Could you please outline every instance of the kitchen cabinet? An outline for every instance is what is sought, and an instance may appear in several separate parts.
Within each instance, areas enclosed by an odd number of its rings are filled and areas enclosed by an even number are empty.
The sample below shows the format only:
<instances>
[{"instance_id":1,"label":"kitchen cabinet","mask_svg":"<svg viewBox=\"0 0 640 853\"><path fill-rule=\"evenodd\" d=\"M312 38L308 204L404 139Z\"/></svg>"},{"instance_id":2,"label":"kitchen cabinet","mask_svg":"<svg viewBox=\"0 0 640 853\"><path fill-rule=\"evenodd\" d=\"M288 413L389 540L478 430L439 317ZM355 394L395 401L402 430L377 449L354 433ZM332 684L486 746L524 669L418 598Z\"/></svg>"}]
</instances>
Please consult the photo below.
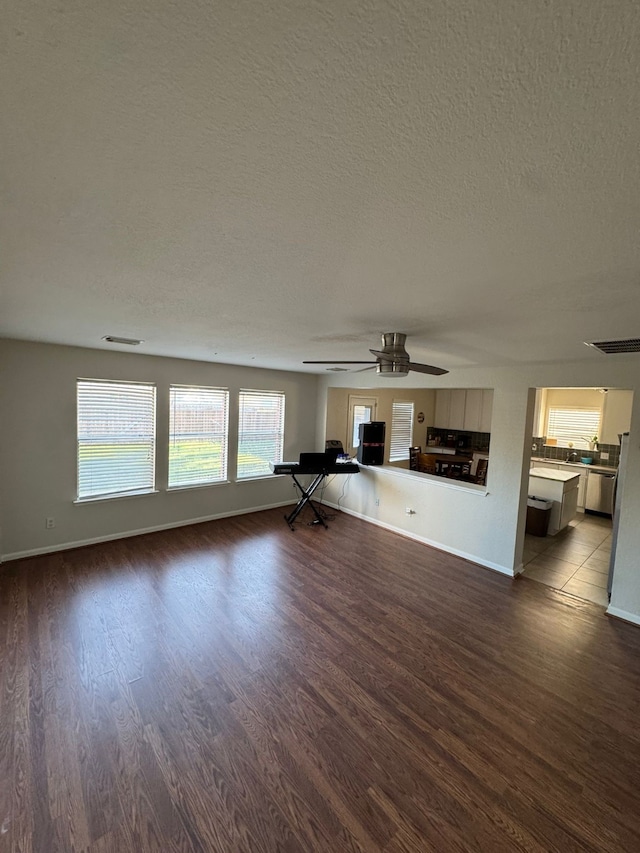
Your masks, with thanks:
<instances>
[{"instance_id":1,"label":"kitchen cabinet","mask_svg":"<svg viewBox=\"0 0 640 853\"><path fill-rule=\"evenodd\" d=\"M563 470L565 469L578 474L580 478L579 483L577 504L578 508L585 509L587 485L589 473L588 469L569 465L569 464L557 466Z\"/></svg>"},{"instance_id":2,"label":"kitchen cabinet","mask_svg":"<svg viewBox=\"0 0 640 853\"><path fill-rule=\"evenodd\" d=\"M482 401L483 393L482 389L467 389L465 396L464 419L464 429L470 431L479 432L482 410Z\"/></svg>"},{"instance_id":3,"label":"kitchen cabinet","mask_svg":"<svg viewBox=\"0 0 640 853\"><path fill-rule=\"evenodd\" d=\"M464 426L465 416L465 411L466 391L463 389L452 389L451 391L449 421L449 429L468 429Z\"/></svg>"},{"instance_id":4,"label":"kitchen cabinet","mask_svg":"<svg viewBox=\"0 0 640 853\"><path fill-rule=\"evenodd\" d=\"M586 501L586 495L589 472L588 468L578 466L574 466L564 463L558 463L535 460L531 460L530 468L540 468L546 470L553 470L568 471L579 476L577 503L578 509L584 510Z\"/></svg>"},{"instance_id":5,"label":"kitchen cabinet","mask_svg":"<svg viewBox=\"0 0 640 853\"><path fill-rule=\"evenodd\" d=\"M494 393L493 389L481 389L482 398L481 407L480 425L478 431L487 433L491 433L492 413L493 399Z\"/></svg>"},{"instance_id":6,"label":"kitchen cabinet","mask_svg":"<svg viewBox=\"0 0 640 853\"><path fill-rule=\"evenodd\" d=\"M604 396L601 428L599 438L599 443L618 445L618 434L629 431L631 422L631 415L633 399L633 392L629 390L617 390L611 389Z\"/></svg>"},{"instance_id":7,"label":"kitchen cabinet","mask_svg":"<svg viewBox=\"0 0 640 853\"><path fill-rule=\"evenodd\" d=\"M434 423L434 427L444 429L448 429L449 425L451 398L451 390L447 389L443 389L436 392L436 397Z\"/></svg>"},{"instance_id":8,"label":"kitchen cabinet","mask_svg":"<svg viewBox=\"0 0 640 853\"><path fill-rule=\"evenodd\" d=\"M436 397L434 426L437 428L478 432L490 432L491 426L493 395L493 389L443 389L436 392Z\"/></svg>"},{"instance_id":9,"label":"kitchen cabinet","mask_svg":"<svg viewBox=\"0 0 640 853\"><path fill-rule=\"evenodd\" d=\"M554 535L565 527L576 516L579 485L579 475L572 471L558 470L553 470L546 466L531 468L529 479L529 494L552 501L552 505L548 533Z\"/></svg>"}]
</instances>

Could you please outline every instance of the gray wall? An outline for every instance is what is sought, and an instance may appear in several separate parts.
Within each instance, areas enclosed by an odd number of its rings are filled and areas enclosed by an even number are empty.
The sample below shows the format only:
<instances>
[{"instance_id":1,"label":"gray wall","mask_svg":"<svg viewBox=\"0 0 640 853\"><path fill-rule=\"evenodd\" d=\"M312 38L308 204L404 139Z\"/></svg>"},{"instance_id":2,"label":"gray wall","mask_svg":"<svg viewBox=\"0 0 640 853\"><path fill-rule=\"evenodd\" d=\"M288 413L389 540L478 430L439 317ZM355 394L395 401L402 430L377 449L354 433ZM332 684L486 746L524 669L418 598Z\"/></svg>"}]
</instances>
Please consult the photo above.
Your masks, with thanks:
<instances>
[{"instance_id":1,"label":"gray wall","mask_svg":"<svg viewBox=\"0 0 640 853\"><path fill-rule=\"evenodd\" d=\"M313 450L316 442L317 377L309 375L125 353L4 340L0 340L0 469L2 476L0 499L0 555L17 556L113 536L289 502L295 499L290 479L281 477L234 483L234 471L237 443L237 391L242 388L284 391L286 395L285 458L297 458L300 450ZM156 470L157 494L74 504L76 496L76 381L77 377L155 382L157 386L157 451ZM166 492L169 388L170 383L206 385L230 389L229 475L231 483ZM55 518L55 529L45 530L45 517Z\"/></svg>"}]
</instances>

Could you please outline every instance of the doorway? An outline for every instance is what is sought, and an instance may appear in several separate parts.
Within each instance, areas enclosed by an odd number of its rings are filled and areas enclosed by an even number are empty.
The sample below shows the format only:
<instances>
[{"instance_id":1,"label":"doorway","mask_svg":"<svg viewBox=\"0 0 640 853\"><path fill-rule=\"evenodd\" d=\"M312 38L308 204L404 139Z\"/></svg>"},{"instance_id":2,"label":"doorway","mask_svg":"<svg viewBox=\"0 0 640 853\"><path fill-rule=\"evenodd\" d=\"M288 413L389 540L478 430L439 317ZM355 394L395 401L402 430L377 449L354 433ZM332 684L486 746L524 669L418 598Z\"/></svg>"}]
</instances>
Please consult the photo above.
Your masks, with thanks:
<instances>
[{"instance_id":1,"label":"doorway","mask_svg":"<svg viewBox=\"0 0 640 853\"><path fill-rule=\"evenodd\" d=\"M627 389L573 387L535 388L530 467L536 469L535 480L530 480L528 492L531 496L546 478L559 480L579 475L574 517L553 536L538 537L525 533L523 552L523 576L553 588L606 607L608 603L607 586L611 554L613 522L608 513L613 511L612 499L595 501L590 484L600 484L601 479L614 480L620 461L620 446L618 434L629 430L634 392Z\"/></svg>"},{"instance_id":2,"label":"doorway","mask_svg":"<svg viewBox=\"0 0 640 853\"><path fill-rule=\"evenodd\" d=\"M361 423L366 423L376 419L377 398L369 397L349 395L348 422L348 452L350 456L355 456L359 445L359 427Z\"/></svg>"},{"instance_id":3,"label":"doorway","mask_svg":"<svg viewBox=\"0 0 640 853\"><path fill-rule=\"evenodd\" d=\"M612 537L612 520L606 517L579 512L566 528L554 536L541 537L525 534L523 557L524 569L520 576L606 607L608 603L607 586Z\"/></svg>"}]
</instances>

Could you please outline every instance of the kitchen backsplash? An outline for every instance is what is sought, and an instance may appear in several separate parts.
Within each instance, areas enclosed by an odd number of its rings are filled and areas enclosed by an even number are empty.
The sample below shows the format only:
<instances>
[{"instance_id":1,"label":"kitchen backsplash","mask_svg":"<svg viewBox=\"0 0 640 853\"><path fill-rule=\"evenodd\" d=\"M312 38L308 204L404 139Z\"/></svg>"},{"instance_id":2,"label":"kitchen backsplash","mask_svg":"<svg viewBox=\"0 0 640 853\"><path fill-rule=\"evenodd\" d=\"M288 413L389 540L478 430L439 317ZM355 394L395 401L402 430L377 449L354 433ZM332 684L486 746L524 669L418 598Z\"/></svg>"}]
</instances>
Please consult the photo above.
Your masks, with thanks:
<instances>
[{"instance_id":1,"label":"kitchen backsplash","mask_svg":"<svg viewBox=\"0 0 640 853\"><path fill-rule=\"evenodd\" d=\"M442 446L448 446L459 447L461 450L488 453L490 442L490 433L445 429L433 427L428 427L426 434L426 446L433 445L434 442Z\"/></svg>"},{"instance_id":2,"label":"kitchen backsplash","mask_svg":"<svg viewBox=\"0 0 640 853\"><path fill-rule=\"evenodd\" d=\"M620 445L598 444L598 449L593 451L559 446L549 446L544 444L544 437L534 437L532 441L532 455L544 459L565 461L571 452L576 454L576 461L579 462L581 457L591 457L593 460L593 464L600 464L613 467L618 467L620 450ZM608 454L608 459L602 459L602 453Z\"/></svg>"}]
</instances>

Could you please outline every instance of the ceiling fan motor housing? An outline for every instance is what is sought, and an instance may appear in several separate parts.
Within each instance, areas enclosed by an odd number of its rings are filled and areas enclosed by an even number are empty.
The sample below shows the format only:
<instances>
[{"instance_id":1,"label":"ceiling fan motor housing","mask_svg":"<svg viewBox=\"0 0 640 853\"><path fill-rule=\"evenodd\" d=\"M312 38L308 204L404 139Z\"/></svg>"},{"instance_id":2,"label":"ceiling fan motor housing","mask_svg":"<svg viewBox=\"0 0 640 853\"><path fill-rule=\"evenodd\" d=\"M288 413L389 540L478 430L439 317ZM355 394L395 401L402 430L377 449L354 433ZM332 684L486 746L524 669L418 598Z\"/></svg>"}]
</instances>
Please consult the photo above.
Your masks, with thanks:
<instances>
[{"instance_id":1,"label":"ceiling fan motor housing","mask_svg":"<svg viewBox=\"0 0 640 853\"><path fill-rule=\"evenodd\" d=\"M380 375L389 376L396 376L400 377L408 375L409 371L408 365L401 362L394 361L394 362L389 361L389 362L382 361L378 363L376 372Z\"/></svg>"},{"instance_id":2,"label":"ceiling fan motor housing","mask_svg":"<svg viewBox=\"0 0 640 853\"><path fill-rule=\"evenodd\" d=\"M410 358L405 348L406 334L397 332L382 333L382 347L381 351L391 360L379 360L377 367L377 374L387 376L396 376L400 377L408 375Z\"/></svg>"},{"instance_id":3,"label":"ceiling fan motor housing","mask_svg":"<svg viewBox=\"0 0 640 853\"><path fill-rule=\"evenodd\" d=\"M409 355L405 348L406 334L397 332L391 333L382 333L382 351L389 355L393 359L409 361Z\"/></svg>"}]
</instances>

